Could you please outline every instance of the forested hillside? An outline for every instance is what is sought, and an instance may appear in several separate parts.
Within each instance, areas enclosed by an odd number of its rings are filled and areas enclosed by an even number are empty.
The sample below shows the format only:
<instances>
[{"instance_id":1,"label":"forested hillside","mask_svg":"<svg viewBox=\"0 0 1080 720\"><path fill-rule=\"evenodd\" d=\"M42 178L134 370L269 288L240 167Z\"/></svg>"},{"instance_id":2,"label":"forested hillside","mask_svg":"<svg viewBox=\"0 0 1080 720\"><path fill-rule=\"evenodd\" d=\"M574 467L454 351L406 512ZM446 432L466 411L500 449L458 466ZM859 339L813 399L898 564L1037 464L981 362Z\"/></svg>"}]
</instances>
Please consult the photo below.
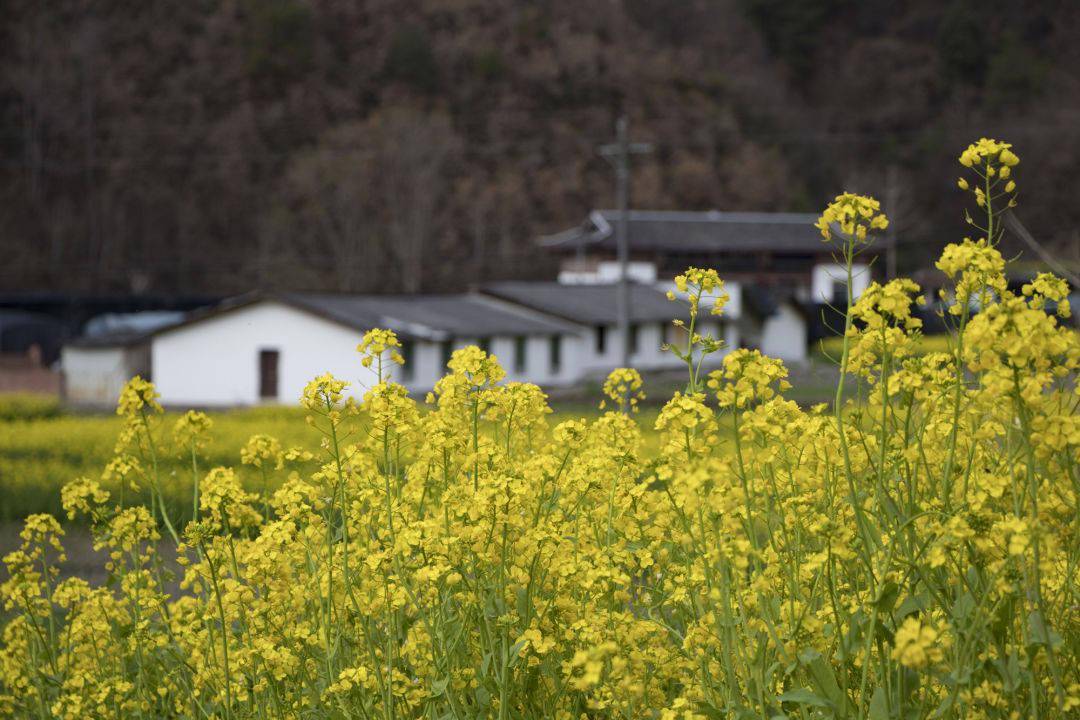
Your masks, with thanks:
<instances>
[{"instance_id":1,"label":"forested hillside","mask_svg":"<svg viewBox=\"0 0 1080 720\"><path fill-rule=\"evenodd\" d=\"M814 211L841 188L887 196L904 245L900 269L912 270L965 232L947 181L930 187L914 178L949 178L960 150L974 137L993 134L1016 144L1023 159L1020 215L1033 233L1062 257L1075 259L1080 245L1080 45L1080 6L1070 2L1006 2L1002 0L705 0L657 1L393 0L152 0L126 3L65 0L7 0L0 7L0 281L4 290L173 291L237 292L256 287L382 291L451 289L484 279L543 276L552 266L533 246L535 236L577 223L590 208L612 204L612 172L595 147L610 140L615 116L627 111L634 140L653 142L654 152L634 166L633 205L651 208Z\"/></svg>"}]
</instances>

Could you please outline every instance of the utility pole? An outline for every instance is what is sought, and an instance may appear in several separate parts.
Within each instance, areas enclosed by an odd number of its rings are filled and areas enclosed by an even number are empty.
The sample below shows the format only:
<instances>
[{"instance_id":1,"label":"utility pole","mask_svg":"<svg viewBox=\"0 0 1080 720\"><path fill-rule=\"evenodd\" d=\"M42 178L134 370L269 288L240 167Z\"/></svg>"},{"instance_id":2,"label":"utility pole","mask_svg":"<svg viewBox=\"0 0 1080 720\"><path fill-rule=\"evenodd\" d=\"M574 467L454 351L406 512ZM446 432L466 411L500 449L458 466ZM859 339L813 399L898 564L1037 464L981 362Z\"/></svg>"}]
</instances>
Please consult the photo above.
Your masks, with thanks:
<instances>
[{"instance_id":1,"label":"utility pole","mask_svg":"<svg viewBox=\"0 0 1080 720\"><path fill-rule=\"evenodd\" d=\"M900 190L898 178L898 170L895 164L890 164L887 169L886 174L885 201L887 214L890 221L886 233L886 280L891 280L897 278L897 235L899 216L899 206Z\"/></svg>"},{"instance_id":2,"label":"utility pole","mask_svg":"<svg viewBox=\"0 0 1080 720\"><path fill-rule=\"evenodd\" d=\"M599 153L614 166L616 173L616 200L618 215L616 226L617 258L619 266L616 303L622 367L630 367L630 293L628 271L629 258L628 235L630 160L631 154L644 154L651 151L651 145L644 143L631 143L628 138L628 121L626 115L621 115L616 122L616 142L599 147Z\"/></svg>"}]
</instances>

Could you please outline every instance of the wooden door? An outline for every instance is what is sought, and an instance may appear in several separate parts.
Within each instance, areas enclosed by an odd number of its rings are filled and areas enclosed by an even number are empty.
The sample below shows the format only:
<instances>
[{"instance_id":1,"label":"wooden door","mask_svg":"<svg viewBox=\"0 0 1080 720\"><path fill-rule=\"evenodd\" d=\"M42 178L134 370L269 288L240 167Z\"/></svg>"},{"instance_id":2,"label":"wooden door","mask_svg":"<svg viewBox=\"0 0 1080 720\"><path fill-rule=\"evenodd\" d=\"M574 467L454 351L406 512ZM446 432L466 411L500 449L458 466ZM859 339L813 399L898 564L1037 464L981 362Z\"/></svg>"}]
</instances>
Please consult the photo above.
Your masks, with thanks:
<instances>
[{"instance_id":1,"label":"wooden door","mask_svg":"<svg viewBox=\"0 0 1080 720\"><path fill-rule=\"evenodd\" d=\"M259 354L259 395L261 399L277 399L279 394L278 384L279 372L279 362L280 354L278 350L261 350Z\"/></svg>"}]
</instances>

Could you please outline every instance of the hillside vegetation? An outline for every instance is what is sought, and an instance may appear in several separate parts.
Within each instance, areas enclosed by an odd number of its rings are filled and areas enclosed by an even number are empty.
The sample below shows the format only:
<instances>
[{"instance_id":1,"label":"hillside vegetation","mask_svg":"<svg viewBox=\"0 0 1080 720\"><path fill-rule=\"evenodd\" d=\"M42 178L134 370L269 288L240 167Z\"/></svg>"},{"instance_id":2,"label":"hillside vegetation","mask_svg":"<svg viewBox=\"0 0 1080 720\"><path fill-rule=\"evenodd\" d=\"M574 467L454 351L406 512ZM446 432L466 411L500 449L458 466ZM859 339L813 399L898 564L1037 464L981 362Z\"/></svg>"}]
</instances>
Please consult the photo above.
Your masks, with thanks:
<instances>
[{"instance_id":1,"label":"hillside vegetation","mask_svg":"<svg viewBox=\"0 0 1080 720\"><path fill-rule=\"evenodd\" d=\"M814 211L840 187L881 196L903 240L908 270L936 256L955 221L937 198L949 180L948 158L973 135L999 133L1016 139L1042 171L1026 191L1024 219L1036 236L1067 254L1075 250L1080 207L1067 200L1079 180L1079 109L1080 9L1068 2L825 0L686 0L674 3L465 0L333 2L326 0L167 0L130 4L11 0L0 7L0 282L5 288L116 291L238 292L255 286L377 291L450 289L487 278L545 276L553 268L530 244L537 235L579 222L589 208L612 204L612 175L595 148L611 139L614 117L628 111L633 137L656 146L634 169L633 205L652 208Z\"/></svg>"}]
</instances>

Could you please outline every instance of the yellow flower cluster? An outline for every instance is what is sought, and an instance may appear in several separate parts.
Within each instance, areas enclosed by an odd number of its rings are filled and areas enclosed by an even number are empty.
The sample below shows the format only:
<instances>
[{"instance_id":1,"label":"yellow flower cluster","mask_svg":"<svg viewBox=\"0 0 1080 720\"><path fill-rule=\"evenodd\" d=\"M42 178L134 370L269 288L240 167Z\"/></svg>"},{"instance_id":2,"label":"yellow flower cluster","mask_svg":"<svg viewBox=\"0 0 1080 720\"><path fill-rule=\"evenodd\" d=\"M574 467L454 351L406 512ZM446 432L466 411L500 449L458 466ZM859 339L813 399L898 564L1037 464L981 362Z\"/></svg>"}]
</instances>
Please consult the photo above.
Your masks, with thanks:
<instances>
[{"instance_id":1,"label":"yellow flower cluster","mask_svg":"<svg viewBox=\"0 0 1080 720\"><path fill-rule=\"evenodd\" d=\"M976 142L970 145L963 151L959 157L960 164L969 168L980 166L993 167L998 165L1011 168L1019 163L1019 158L1011 149L1011 144L986 138L982 138Z\"/></svg>"},{"instance_id":2,"label":"yellow flower cluster","mask_svg":"<svg viewBox=\"0 0 1080 720\"><path fill-rule=\"evenodd\" d=\"M721 408L744 408L755 403L770 400L778 393L791 388L787 380L788 372L781 360L765 356L758 350L741 348L731 352L724 358L722 369L710 372L707 386L716 393L717 400Z\"/></svg>"},{"instance_id":3,"label":"yellow flower cluster","mask_svg":"<svg viewBox=\"0 0 1080 720\"><path fill-rule=\"evenodd\" d=\"M73 519L80 514L89 514L109 500L110 494L101 487L99 483L88 478L79 478L65 485L61 491L61 503L69 519Z\"/></svg>"},{"instance_id":4,"label":"yellow flower cluster","mask_svg":"<svg viewBox=\"0 0 1080 720\"><path fill-rule=\"evenodd\" d=\"M1049 273L1040 273L1031 283L1025 284L1022 288L1022 295L1032 298L1031 305L1037 309L1044 309L1048 300L1055 304L1055 313L1062 318L1071 318L1071 309L1068 297L1070 290L1066 281Z\"/></svg>"},{"instance_id":5,"label":"yellow flower cluster","mask_svg":"<svg viewBox=\"0 0 1080 720\"><path fill-rule=\"evenodd\" d=\"M318 413L323 413L338 406L344 396L345 391L349 386L349 382L336 378L328 372L311 380L304 388L301 398L301 406Z\"/></svg>"},{"instance_id":6,"label":"yellow flower cluster","mask_svg":"<svg viewBox=\"0 0 1080 720\"><path fill-rule=\"evenodd\" d=\"M132 418L145 411L154 412L161 412L162 408L157 400L159 396L153 384L136 375L126 384L121 393L117 408L117 414L123 417Z\"/></svg>"},{"instance_id":7,"label":"yellow flower cluster","mask_svg":"<svg viewBox=\"0 0 1080 720\"><path fill-rule=\"evenodd\" d=\"M642 377L636 369L630 368L616 368L606 378L602 389L605 396L613 402L618 410L622 412L628 411L637 412L640 401L644 400L646 396L643 387ZM600 408L604 409L606 405L606 400L600 402Z\"/></svg>"},{"instance_id":8,"label":"yellow flower cluster","mask_svg":"<svg viewBox=\"0 0 1080 720\"><path fill-rule=\"evenodd\" d=\"M180 448L182 452L197 452L203 449L210 440L210 436L213 426L213 420L204 413L190 410L182 415L174 424L173 433L174 445Z\"/></svg>"},{"instance_id":9,"label":"yellow flower cluster","mask_svg":"<svg viewBox=\"0 0 1080 720\"><path fill-rule=\"evenodd\" d=\"M826 208L815 224L826 242L831 241L837 228L847 243L863 243L868 242L870 231L883 230L888 227L888 219L881 210L879 201L871 197L848 193L844 193L837 196Z\"/></svg>"},{"instance_id":10,"label":"yellow flower cluster","mask_svg":"<svg viewBox=\"0 0 1080 720\"><path fill-rule=\"evenodd\" d=\"M283 466L285 455L279 440L272 436L260 433L251 436L240 452L240 457L243 464L260 468L266 465L280 470Z\"/></svg>"},{"instance_id":11,"label":"yellow flower cluster","mask_svg":"<svg viewBox=\"0 0 1080 720\"><path fill-rule=\"evenodd\" d=\"M730 297L724 290L724 285L716 270L691 267L682 274L675 277L674 283L679 293L686 296L689 304L689 313L692 319L699 313L700 302L704 299L710 304L709 313L714 316L721 316L725 306L730 301ZM674 301L678 298L674 291L670 291L666 294L669 300Z\"/></svg>"},{"instance_id":12,"label":"yellow flower cluster","mask_svg":"<svg viewBox=\"0 0 1080 720\"><path fill-rule=\"evenodd\" d=\"M1052 276L1039 276L1017 295L994 283L999 273L987 245L973 244L942 258L957 283L996 289L973 315L962 313L945 353L906 353L920 332L910 280L874 285L847 310L842 387L854 386L853 402L805 409L788 397L785 365L754 350L732 350L702 384L689 362L689 385L658 410L659 453L647 455L637 416L615 411L550 424L547 397L536 385L504 382L498 360L476 347L456 351L426 407L385 379L354 403L345 382L325 374L309 383L302 399L324 450L316 467L293 471L260 494L244 488L241 473L261 473L291 456L274 440L256 435L244 450L241 470L215 466L194 485L188 514L162 496L153 387L139 379L123 396L124 412L139 421L112 472L138 476L151 490L148 503L136 504L82 477L61 492L65 511L89 523L95 547L106 554L107 583L61 578L62 528L49 514L28 517L17 548L5 557L0 638L0 716L24 718L556 718L972 718L1070 718L1080 706L1080 515L1080 425L1075 414L1080 340L1058 322L1068 287ZM605 392L612 401L640 392L640 376L624 368L611 376ZM192 418L177 435L197 463L207 462ZM874 219L857 209L848 220L870 228ZM687 274L688 282L710 285L712 276Z\"/></svg>"},{"instance_id":13,"label":"yellow flower cluster","mask_svg":"<svg viewBox=\"0 0 1080 720\"><path fill-rule=\"evenodd\" d=\"M969 306L973 301L980 305L988 304L996 297L1005 291L1007 284L1005 276L1005 262L1000 252L984 238L974 241L969 238L964 238L963 242L958 244L954 243L947 245L935 266L948 277L956 281L953 292L955 303L950 306L949 313L959 315L970 310ZM949 297L943 289L941 295L943 300Z\"/></svg>"},{"instance_id":14,"label":"yellow flower cluster","mask_svg":"<svg viewBox=\"0 0 1080 720\"><path fill-rule=\"evenodd\" d=\"M896 631L891 657L905 667L918 670L930 665L939 663L943 660L947 645L943 640L938 629L915 616L908 616Z\"/></svg>"},{"instance_id":15,"label":"yellow flower cluster","mask_svg":"<svg viewBox=\"0 0 1080 720\"><path fill-rule=\"evenodd\" d=\"M499 364L496 356L487 353L475 346L454 350L447 365L452 374L466 378L472 386L477 388L496 383L502 380L505 376L505 372Z\"/></svg>"},{"instance_id":16,"label":"yellow flower cluster","mask_svg":"<svg viewBox=\"0 0 1080 720\"><path fill-rule=\"evenodd\" d=\"M404 365L405 359L401 352L402 345L394 331L388 329L374 328L365 333L361 342L357 347L357 351L361 354L361 362L364 367L370 368L374 363L376 367L379 382L384 381L382 361L384 356L388 354L391 362L400 365Z\"/></svg>"},{"instance_id":17,"label":"yellow flower cluster","mask_svg":"<svg viewBox=\"0 0 1080 720\"><path fill-rule=\"evenodd\" d=\"M905 278L898 278L883 285L872 281L851 309L851 316L858 324L853 323L847 333L849 340L849 371L872 378L872 370L884 360L895 366L915 351L919 337L917 332L922 326L922 320L913 315L914 297L919 291L919 285Z\"/></svg>"}]
</instances>

